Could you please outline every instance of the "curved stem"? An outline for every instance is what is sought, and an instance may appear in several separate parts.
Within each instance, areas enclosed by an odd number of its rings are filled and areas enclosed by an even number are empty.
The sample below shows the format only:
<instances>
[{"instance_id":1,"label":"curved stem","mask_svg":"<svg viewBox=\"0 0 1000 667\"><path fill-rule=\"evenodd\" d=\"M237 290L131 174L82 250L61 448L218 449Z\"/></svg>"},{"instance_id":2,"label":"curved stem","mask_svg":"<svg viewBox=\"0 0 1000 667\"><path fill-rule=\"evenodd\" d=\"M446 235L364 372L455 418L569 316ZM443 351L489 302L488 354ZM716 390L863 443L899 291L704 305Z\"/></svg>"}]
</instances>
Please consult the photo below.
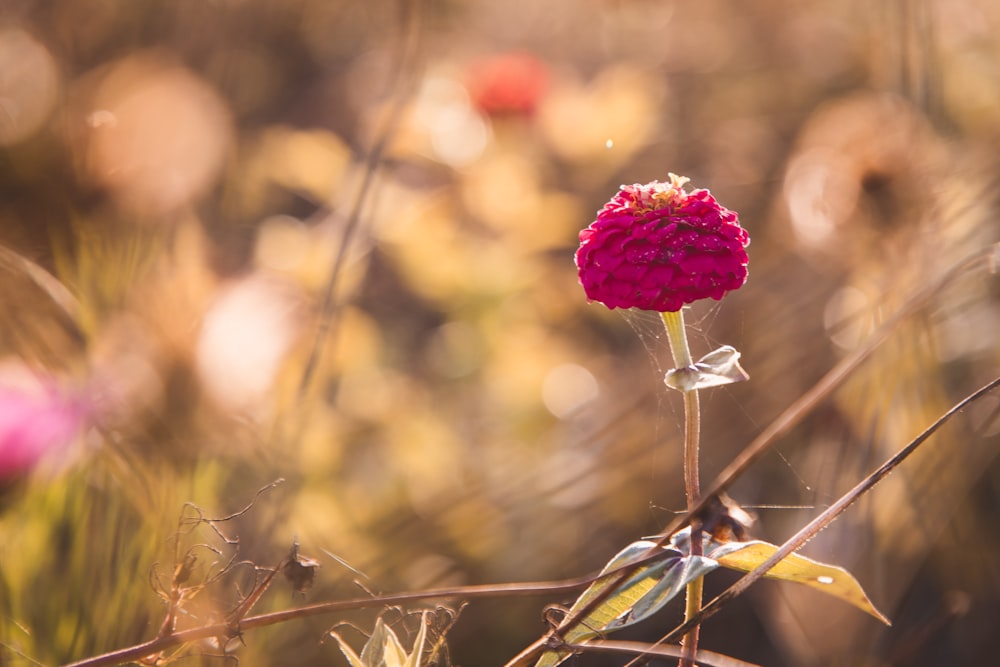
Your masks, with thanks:
<instances>
[{"instance_id":1,"label":"curved stem","mask_svg":"<svg viewBox=\"0 0 1000 667\"><path fill-rule=\"evenodd\" d=\"M692 511L699 503L700 497L699 451L700 445L700 403L697 389L683 391L685 419L684 454L684 470L685 492L688 511ZM683 311L663 312L662 315L676 368L686 368L694 365L688 344L684 326ZM685 621L691 619L700 611L703 592L703 578L700 577L688 584L686 592ZM684 656L679 663L680 667L693 667L698 642L699 626L695 626L684 636ZM702 555L702 543L700 527L697 521L692 521L691 555Z\"/></svg>"}]
</instances>

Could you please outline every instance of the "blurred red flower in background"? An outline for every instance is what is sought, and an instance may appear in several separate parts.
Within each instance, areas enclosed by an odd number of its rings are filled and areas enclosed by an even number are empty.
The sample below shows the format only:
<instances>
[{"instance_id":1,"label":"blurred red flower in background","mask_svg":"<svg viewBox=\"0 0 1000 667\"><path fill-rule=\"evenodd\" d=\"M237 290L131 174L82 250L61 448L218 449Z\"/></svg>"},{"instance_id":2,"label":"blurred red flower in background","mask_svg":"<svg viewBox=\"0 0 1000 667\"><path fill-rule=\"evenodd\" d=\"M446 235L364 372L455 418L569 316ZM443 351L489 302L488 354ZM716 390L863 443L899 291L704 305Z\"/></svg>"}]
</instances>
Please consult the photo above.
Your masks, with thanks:
<instances>
[{"instance_id":1,"label":"blurred red flower in background","mask_svg":"<svg viewBox=\"0 0 1000 667\"><path fill-rule=\"evenodd\" d=\"M509 115L530 115L534 113L548 85L549 73L545 64L532 54L521 52L512 52L491 56L475 62L468 68L467 87L474 105L483 112L490 116Z\"/></svg>"},{"instance_id":2,"label":"blurred red flower in background","mask_svg":"<svg viewBox=\"0 0 1000 667\"><path fill-rule=\"evenodd\" d=\"M609 308L637 308L662 312L678 310L685 305L704 298L721 299L726 293L742 286L747 277L749 235L739 224L737 214L719 205L707 189L699 189L687 194L682 188L688 179L671 174L671 181L624 186L599 212L596 220L580 233L581 244L575 258L580 280L589 299L602 302Z\"/></svg>"}]
</instances>

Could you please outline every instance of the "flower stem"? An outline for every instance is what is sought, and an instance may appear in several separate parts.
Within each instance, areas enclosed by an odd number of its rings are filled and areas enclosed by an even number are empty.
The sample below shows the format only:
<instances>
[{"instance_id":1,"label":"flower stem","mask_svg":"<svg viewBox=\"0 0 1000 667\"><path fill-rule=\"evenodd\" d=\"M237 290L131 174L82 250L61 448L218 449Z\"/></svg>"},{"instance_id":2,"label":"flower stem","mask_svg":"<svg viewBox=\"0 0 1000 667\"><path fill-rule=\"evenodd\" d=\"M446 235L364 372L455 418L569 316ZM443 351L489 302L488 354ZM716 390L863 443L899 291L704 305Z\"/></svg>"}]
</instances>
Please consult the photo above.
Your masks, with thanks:
<instances>
[{"instance_id":1,"label":"flower stem","mask_svg":"<svg viewBox=\"0 0 1000 667\"><path fill-rule=\"evenodd\" d=\"M688 345L684 324L683 309L675 312L666 311L661 313L666 329L675 367L684 368L693 365L693 360Z\"/></svg>"},{"instance_id":2,"label":"flower stem","mask_svg":"<svg viewBox=\"0 0 1000 667\"><path fill-rule=\"evenodd\" d=\"M685 419L684 454L684 476L687 507L690 511L696 506L700 498L699 461L700 421L700 403L697 389L683 391ZM686 368L694 365L687 341L682 309L675 312L662 312L662 318L665 325L671 350L676 368ZM685 620L690 619L701 609L704 579L700 577L688 584L686 592ZM696 625L684 638L685 657L680 660L679 667L693 667L698 641L699 629ZM702 555L702 543L700 526L693 522L691 529L691 555Z\"/></svg>"},{"instance_id":3,"label":"flower stem","mask_svg":"<svg viewBox=\"0 0 1000 667\"><path fill-rule=\"evenodd\" d=\"M700 404L697 390L683 391L684 398L685 420L684 464L685 491L688 509L692 508L700 496L699 465L700 417ZM674 363L676 368L686 368L694 365L688 345L684 324L683 311L661 313L667 332Z\"/></svg>"}]
</instances>

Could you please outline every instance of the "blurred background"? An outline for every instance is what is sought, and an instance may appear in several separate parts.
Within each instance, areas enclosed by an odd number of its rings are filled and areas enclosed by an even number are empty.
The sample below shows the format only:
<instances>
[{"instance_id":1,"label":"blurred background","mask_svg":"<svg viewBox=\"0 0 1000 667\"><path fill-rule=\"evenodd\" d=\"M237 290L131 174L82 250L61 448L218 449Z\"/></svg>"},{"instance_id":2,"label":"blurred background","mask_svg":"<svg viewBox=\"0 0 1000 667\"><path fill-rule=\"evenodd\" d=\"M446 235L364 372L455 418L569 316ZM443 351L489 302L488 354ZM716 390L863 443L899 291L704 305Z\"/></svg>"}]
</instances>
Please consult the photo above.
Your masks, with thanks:
<instances>
[{"instance_id":1,"label":"blurred background","mask_svg":"<svg viewBox=\"0 0 1000 667\"><path fill-rule=\"evenodd\" d=\"M769 422L918 292L999 239L996 192L1000 173L1000 4L986 0L674 1L244 0L173 2L4 0L0 19L0 665L58 664L147 640L161 629L173 579L186 589L175 626L193 627L222 618L253 586L253 566L275 566L295 542L322 566L304 598L282 581L266 594L253 613L364 594L450 585L556 579L594 572L627 542L658 531L683 507L680 401L661 385L669 356L655 317L614 312L585 300L572 262L579 232L620 185L684 174L738 213L752 237L749 283L722 303L697 303L688 316L696 357L723 343L740 348L751 382L704 392L703 477L709 481ZM703 647L767 665L988 665L1000 651L1000 469L996 395L974 404L802 553L850 568L894 625L889 629L841 602L786 584L764 582L703 627ZM738 482L731 495L758 516L754 535L779 544L1000 367L1000 282L982 261L933 294L848 381ZM501 665L545 631L542 608L574 597L555 595L472 602L447 634L452 665ZM343 621L370 630L375 612L310 619L247 632L237 653L243 665L346 665L325 631ZM652 641L679 619L679 605L627 636ZM245 514L212 526L184 520L236 514L279 477ZM624 665L607 655L574 657L572 665ZM405 638L415 623L392 611L385 617ZM710 594L736 578L722 572L708 581ZM364 635L343 625L337 631L360 648Z\"/></svg>"}]
</instances>

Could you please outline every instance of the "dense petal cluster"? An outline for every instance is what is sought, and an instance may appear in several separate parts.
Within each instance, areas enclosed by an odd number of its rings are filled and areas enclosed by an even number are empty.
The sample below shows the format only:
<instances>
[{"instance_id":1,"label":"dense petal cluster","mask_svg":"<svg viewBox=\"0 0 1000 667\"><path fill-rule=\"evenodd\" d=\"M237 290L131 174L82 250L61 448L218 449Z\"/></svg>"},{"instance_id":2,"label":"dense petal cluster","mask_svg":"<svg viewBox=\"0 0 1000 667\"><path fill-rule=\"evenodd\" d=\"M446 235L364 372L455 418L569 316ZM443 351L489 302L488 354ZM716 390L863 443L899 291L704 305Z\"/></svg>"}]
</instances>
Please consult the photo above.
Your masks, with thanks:
<instances>
[{"instance_id":1,"label":"dense petal cluster","mask_svg":"<svg viewBox=\"0 0 1000 667\"><path fill-rule=\"evenodd\" d=\"M671 182L626 185L598 212L597 219L580 233L581 245L575 256L581 282L589 299L603 303L609 308L636 308L662 312L679 310L685 305L704 298L721 299L725 294L742 286L747 277L749 235L739 224L737 214L719 205L708 190L700 189L687 193L682 189L687 179L670 174Z\"/></svg>"}]
</instances>

